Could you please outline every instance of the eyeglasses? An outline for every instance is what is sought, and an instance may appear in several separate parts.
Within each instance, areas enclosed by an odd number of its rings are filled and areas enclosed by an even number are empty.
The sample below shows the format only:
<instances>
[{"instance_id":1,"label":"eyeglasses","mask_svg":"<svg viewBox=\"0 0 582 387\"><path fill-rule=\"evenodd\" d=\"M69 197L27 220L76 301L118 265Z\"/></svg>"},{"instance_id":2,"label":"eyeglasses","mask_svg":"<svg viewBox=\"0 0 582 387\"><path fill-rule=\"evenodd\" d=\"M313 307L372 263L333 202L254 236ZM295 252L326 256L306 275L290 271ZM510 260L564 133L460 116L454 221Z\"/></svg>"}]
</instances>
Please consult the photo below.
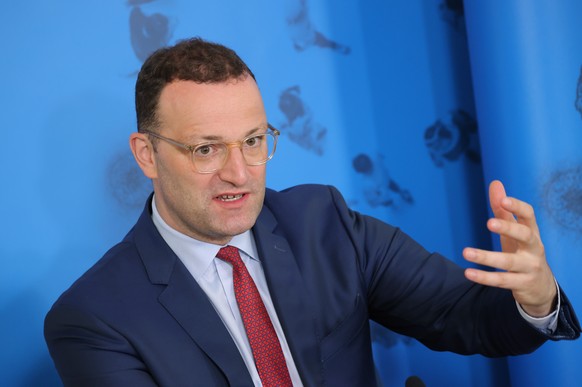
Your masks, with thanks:
<instances>
[{"instance_id":1,"label":"eyeglasses","mask_svg":"<svg viewBox=\"0 0 582 387\"><path fill-rule=\"evenodd\" d=\"M272 158L275 152L278 138L280 131L268 124L268 132L250 135L239 141L232 142L210 141L192 145L183 144L174 140L147 130L142 130L141 132L169 143L177 147L187 150L191 153L191 160L198 173L207 174L219 171L225 164L231 147L239 147L248 166L254 166L263 165Z\"/></svg>"}]
</instances>

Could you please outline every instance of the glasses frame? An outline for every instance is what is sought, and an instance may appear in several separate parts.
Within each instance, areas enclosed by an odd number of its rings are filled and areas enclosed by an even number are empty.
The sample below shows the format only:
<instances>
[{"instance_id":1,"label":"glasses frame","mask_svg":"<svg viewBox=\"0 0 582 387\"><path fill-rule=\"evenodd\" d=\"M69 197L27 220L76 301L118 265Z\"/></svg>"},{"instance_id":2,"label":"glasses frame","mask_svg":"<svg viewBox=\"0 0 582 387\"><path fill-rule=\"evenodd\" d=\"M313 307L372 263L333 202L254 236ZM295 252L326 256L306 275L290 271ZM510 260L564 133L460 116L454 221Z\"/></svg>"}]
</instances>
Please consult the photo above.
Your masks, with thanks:
<instances>
[{"instance_id":1,"label":"glasses frame","mask_svg":"<svg viewBox=\"0 0 582 387\"><path fill-rule=\"evenodd\" d=\"M217 172L224 167L228 158L231 148L236 147L240 148L242 152L243 143L249 139L257 136L266 135L271 135L274 140L272 151L266 160L256 163L249 163L242 153L247 165L252 166L264 165L273 158L277 147L278 137L281 132L270 124L267 124L267 132L263 133L257 133L247 136L241 140L232 142L212 141L201 142L201 143L191 145L182 143L148 130L141 130L140 132L161 140L180 148L189 151L191 155L190 159L197 172L203 174L209 174ZM210 145L212 144L222 144L226 146L227 152L220 167L209 171L200 171L197 166L194 160L194 151L201 146Z\"/></svg>"}]
</instances>

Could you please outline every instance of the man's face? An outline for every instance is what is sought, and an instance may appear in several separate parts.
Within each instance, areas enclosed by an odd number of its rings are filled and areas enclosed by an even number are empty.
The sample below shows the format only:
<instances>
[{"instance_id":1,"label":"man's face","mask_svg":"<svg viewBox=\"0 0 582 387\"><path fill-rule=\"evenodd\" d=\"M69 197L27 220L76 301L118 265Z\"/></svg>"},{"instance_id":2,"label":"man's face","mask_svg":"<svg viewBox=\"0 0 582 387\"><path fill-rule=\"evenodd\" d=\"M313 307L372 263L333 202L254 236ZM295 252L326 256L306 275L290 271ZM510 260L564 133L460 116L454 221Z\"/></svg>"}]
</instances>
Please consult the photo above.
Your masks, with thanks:
<instances>
[{"instance_id":1,"label":"man's face","mask_svg":"<svg viewBox=\"0 0 582 387\"><path fill-rule=\"evenodd\" d=\"M247 166L240 149L232 146L223 169L209 174L200 174L195 170L191 160L191 153L180 149L164 141L157 141L154 157L154 172L152 176L158 211L164 220L173 228L198 240L221 245L228 243L232 237L249 229L253 226L262 207L265 191L266 165ZM230 142L238 141L251 134L267 132L267 122L261 95L254 80L249 76L244 80L230 80L224 83L212 84L199 84L189 81L176 81L166 86L161 94L158 106L158 113L160 124L159 134L186 144L196 144L211 140Z\"/></svg>"}]
</instances>

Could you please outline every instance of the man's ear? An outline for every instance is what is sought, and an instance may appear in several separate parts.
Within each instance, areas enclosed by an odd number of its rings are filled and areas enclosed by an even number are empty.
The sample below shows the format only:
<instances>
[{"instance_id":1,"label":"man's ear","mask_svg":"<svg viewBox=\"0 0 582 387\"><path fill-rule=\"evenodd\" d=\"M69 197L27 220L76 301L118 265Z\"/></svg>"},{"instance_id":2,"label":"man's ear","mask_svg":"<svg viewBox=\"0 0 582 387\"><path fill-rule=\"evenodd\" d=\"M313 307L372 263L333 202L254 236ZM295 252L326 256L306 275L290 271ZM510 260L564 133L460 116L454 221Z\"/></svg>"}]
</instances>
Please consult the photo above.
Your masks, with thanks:
<instances>
[{"instance_id":1,"label":"man's ear","mask_svg":"<svg viewBox=\"0 0 582 387\"><path fill-rule=\"evenodd\" d=\"M146 177L153 179L157 178L157 169L155 161L153 146L146 134L137 132L135 132L130 135L129 144L134 157L137 163Z\"/></svg>"}]
</instances>

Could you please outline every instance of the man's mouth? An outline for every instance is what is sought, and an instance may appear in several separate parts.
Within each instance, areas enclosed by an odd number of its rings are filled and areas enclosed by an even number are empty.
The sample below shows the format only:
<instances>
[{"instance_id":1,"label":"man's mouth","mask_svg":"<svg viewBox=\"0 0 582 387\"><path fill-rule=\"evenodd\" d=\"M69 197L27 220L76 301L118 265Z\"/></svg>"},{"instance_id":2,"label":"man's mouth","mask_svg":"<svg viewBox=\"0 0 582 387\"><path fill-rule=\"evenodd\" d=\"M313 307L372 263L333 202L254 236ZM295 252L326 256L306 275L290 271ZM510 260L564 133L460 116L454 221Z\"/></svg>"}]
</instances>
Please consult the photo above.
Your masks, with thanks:
<instances>
[{"instance_id":1,"label":"man's mouth","mask_svg":"<svg viewBox=\"0 0 582 387\"><path fill-rule=\"evenodd\" d=\"M217 197L218 199L222 201L227 202L233 201L241 199L244 195L245 194L239 194L235 195L221 195Z\"/></svg>"}]
</instances>

